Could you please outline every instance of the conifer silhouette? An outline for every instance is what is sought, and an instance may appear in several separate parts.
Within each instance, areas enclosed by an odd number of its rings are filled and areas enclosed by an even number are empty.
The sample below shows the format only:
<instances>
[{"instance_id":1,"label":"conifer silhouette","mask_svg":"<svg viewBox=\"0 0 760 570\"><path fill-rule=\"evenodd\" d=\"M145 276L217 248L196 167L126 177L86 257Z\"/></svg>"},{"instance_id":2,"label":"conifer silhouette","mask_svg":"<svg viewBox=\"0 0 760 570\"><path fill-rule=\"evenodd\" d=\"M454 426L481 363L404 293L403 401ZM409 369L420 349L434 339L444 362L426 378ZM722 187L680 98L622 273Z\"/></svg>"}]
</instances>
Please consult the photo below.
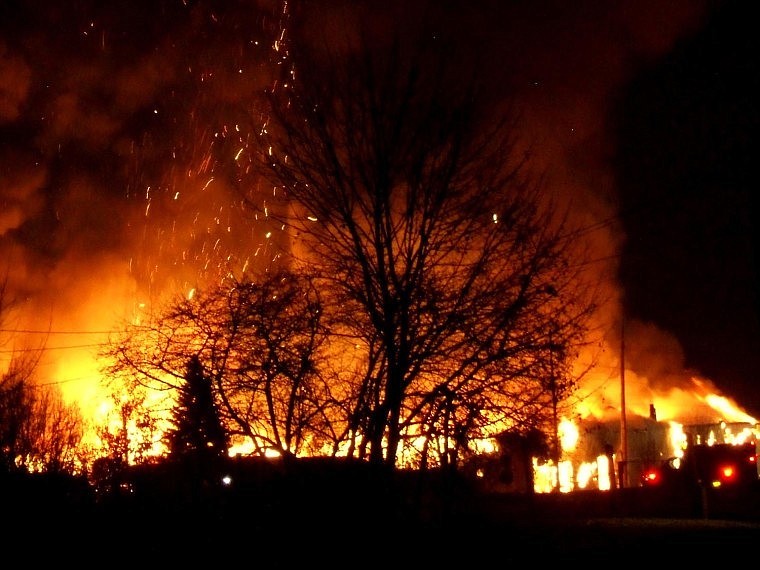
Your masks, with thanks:
<instances>
[{"instance_id":1,"label":"conifer silhouette","mask_svg":"<svg viewBox=\"0 0 760 570\"><path fill-rule=\"evenodd\" d=\"M172 414L172 428L167 431L167 442L171 456L175 458L185 458L194 457L200 460L220 458L226 456L228 451L228 439L217 408L214 403L211 382L204 372L202 364L198 356L194 355L188 361L184 384Z\"/></svg>"}]
</instances>

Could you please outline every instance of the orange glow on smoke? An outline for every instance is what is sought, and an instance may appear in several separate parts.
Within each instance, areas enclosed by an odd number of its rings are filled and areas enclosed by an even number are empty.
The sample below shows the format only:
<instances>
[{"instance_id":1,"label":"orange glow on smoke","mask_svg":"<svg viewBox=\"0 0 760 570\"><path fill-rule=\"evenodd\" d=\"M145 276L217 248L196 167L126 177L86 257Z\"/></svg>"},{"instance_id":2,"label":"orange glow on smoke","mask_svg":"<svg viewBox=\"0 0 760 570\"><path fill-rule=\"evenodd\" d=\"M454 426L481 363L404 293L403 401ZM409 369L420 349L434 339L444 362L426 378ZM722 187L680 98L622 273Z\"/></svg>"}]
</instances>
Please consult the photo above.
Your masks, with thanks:
<instances>
[{"instance_id":1,"label":"orange glow on smoke","mask_svg":"<svg viewBox=\"0 0 760 570\"><path fill-rule=\"evenodd\" d=\"M171 142L184 150L164 165L165 171L132 190L144 200L128 222L128 251L88 258L87 264L81 264L75 248L43 285L56 299L50 306L47 299L25 309L25 317L17 322L19 330L39 331L26 336L25 347L46 347L39 369L40 382L59 385L67 402L76 402L91 425L86 442L98 442L97 430L104 426L119 427L117 409L101 372L104 364L97 353L124 321L139 323L142 312L179 290L192 300L197 287L216 283L228 274L253 273L278 261L282 251L294 247L285 229L270 217L268 201L273 188L259 188L259 182L247 177L246 163L251 132L223 115L202 116L216 110L200 107L191 114L201 118L188 124ZM632 354L625 357L626 413L632 425L656 412L656 420L669 423L669 445L674 454L684 447L683 425L699 423L743 422L755 425L756 421L702 377L671 372L682 369L676 343L643 325L631 327L627 342ZM563 454L557 465L535 463L537 491L590 487L611 488L609 458L605 455L575 460L586 437L581 423L592 420L615 422L621 415L620 354L615 339L602 338L600 354L581 354L577 368L584 371L593 357L595 364L563 407L558 432ZM563 190L559 199L571 201L576 198L577 172L574 165L562 163L573 143L558 138L554 113L569 109L574 127L562 136L576 139L576 129L583 129L582 140L593 133L602 115L592 110L586 83L583 95L564 105L549 104L539 107L541 91L532 90L527 109L528 128L547 142L535 149L536 170L557 177L548 181ZM229 101L237 94L243 99L262 90L269 77L239 79L237 83L212 82L210 71L201 81L210 91L215 83L221 92L206 92L209 100ZM607 224L591 238L599 259L616 259L621 238ZM234 185L256 187L259 210L253 222L241 209ZM584 226L592 227L615 216L606 200L596 200L590 209L585 207L575 215L590 218ZM751 430L734 433L729 425L720 433L707 434L707 440L740 441L752 436ZM610 332L622 312L615 304L601 317L598 329ZM231 159L241 169L226 180L221 169L215 170L215 160ZM285 51L284 29L270 48L275 52ZM90 197L98 192L78 187L75 196ZM606 286L616 300L617 283L611 277ZM9 259L9 264L25 269L23 259ZM244 453L250 450L243 441L232 450ZM215 157L228 143L227 156ZM8 364L0 353L0 372ZM128 426L135 438L141 436L134 426ZM10 276L22 283L27 276ZM565 167L572 176L561 178ZM607 267L589 269L603 273ZM492 450L484 441L483 451ZM650 366L647 360L659 361Z\"/></svg>"},{"instance_id":2,"label":"orange glow on smoke","mask_svg":"<svg viewBox=\"0 0 760 570\"><path fill-rule=\"evenodd\" d=\"M98 350L108 341L108 334L124 316L115 310L118 304L93 294L85 305L86 309L71 318L72 326L88 332L83 338L75 328L67 335L49 335L45 357L40 365L46 377L56 378L66 401L77 403L88 422L89 427L84 444L96 449L100 443L97 432L107 426L117 430L120 421L110 392L101 373L104 363L98 356ZM718 393L709 380L693 376L681 380L679 385L654 389L648 379L626 369L627 415L631 421L649 416L653 407L657 420L668 424L668 454L678 456L687 442L682 426L695 423L715 423L724 427L710 432L699 442L712 443L719 440L738 444L756 437L755 430L747 428L736 431L729 423L743 422L754 426L758 422L729 398ZM550 462L534 465L537 492L550 492L557 487L564 492L579 488L597 488L605 490L611 488L609 458L602 454L590 460L579 461L573 456L585 437L580 424L590 420L616 421L620 416L620 378L608 372L618 366L613 355L608 362L600 361L599 367L586 375L564 409L557 430L562 454L558 466ZM122 286L120 295L125 307L135 307L130 320L137 323L146 306L127 299L128 286ZM246 442L236 442L230 453L248 454L253 450ZM481 453L489 453L494 451L492 442L484 441L479 444ZM135 426L129 426L131 437L138 438L142 435ZM166 400L156 398L155 404L167 410ZM157 443L152 452L158 456L165 450ZM186 296L191 299L195 289L189 288ZM619 449L615 449L614 461L619 459ZM400 456L399 461L406 466L408 462ZM88 323L83 314L92 317ZM108 322L107 315L112 315L112 322Z\"/></svg>"}]
</instances>

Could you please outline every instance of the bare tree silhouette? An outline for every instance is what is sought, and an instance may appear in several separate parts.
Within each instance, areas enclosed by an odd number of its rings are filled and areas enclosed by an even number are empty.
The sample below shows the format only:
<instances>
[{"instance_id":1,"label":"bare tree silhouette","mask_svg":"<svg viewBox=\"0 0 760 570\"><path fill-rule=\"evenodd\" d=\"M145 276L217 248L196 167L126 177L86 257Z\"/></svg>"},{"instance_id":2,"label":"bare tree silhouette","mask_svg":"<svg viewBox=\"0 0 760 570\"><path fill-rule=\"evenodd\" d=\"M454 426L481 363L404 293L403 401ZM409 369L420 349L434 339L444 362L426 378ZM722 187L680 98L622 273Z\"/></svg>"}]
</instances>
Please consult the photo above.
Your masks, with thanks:
<instances>
[{"instance_id":1,"label":"bare tree silhouette","mask_svg":"<svg viewBox=\"0 0 760 570\"><path fill-rule=\"evenodd\" d=\"M320 300L308 277L283 270L264 275L258 280L241 279L206 291L197 291L192 299L181 298L172 302L151 321L127 328L124 334L107 349L114 358L108 373L129 383L178 394L173 420L174 428L169 434L170 450L180 453L183 447L196 451L208 442L214 442L214 450L227 449L221 442L220 428L224 430L231 445L244 437L261 456L272 450L287 456L316 453L325 446L334 447L336 438L328 417L338 418L339 414L328 410L337 407L338 396L330 393L321 371L323 345L326 339ZM222 428L215 427L215 421L209 418L211 406L218 411ZM187 362L193 363L193 374L188 373ZM201 372L204 384L197 381Z\"/></svg>"},{"instance_id":2,"label":"bare tree silhouette","mask_svg":"<svg viewBox=\"0 0 760 570\"><path fill-rule=\"evenodd\" d=\"M593 294L578 279L583 262L564 213L557 210L539 181L525 176L525 158L515 137L518 114L489 104L481 85L447 66L448 47L429 40L373 42L371 30L348 25L345 42L288 43L291 66L272 94L272 116L262 133L261 165L291 214L283 219L294 236L293 263L311 267L320 274L336 326L364 368L353 391L357 398L349 421L357 430L352 450L393 466L402 454L423 465L433 456L439 464L454 464L473 439L492 436L496 427L528 426L551 422L552 401L572 389L568 361L584 337L584 327L594 308Z\"/></svg>"}]
</instances>

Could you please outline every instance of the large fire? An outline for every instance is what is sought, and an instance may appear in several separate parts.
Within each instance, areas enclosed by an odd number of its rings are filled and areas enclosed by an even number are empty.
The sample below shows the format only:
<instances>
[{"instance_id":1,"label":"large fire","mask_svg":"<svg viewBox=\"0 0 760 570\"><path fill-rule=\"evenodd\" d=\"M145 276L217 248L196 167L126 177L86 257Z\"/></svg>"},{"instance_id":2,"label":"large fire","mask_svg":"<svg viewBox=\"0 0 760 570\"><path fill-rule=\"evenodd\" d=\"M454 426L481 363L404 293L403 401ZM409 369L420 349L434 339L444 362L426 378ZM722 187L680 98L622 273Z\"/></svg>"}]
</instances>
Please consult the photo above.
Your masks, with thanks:
<instances>
[{"instance_id":1,"label":"large fire","mask_svg":"<svg viewBox=\"0 0 760 570\"><path fill-rule=\"evenodd\" d=\"M639 376L631 370L624 370L625 415L629 448L628 459L632 465L643 460L642 451L657 448L647 458L653 460L676 456L690 443L742 443L760 438L756 419L745 412L740 405L724 395L707 379L685 374L670 385L659 384L655 390L649 378ZM560 455L557 462L534 460L535 488L537 492L568 491L593 488L607 490L620 482L614 480L618 463L624 458L621 446L621 423L623 416L621 405L621 375L610 374L620 363L617 351L610 349L606 358L601 360L593 370L584 374L582 382L562 408L557 427ZM82 327L47 335L29 333L27 337L41 343L43 336L48 338L40 370L56 379L68 401L78 403L91 428L84 443L94 449L102 445L97 432L105 427L119 428L118 396L102 376L103 363L97 351L108 342L109 334L122 314L113 312L115 296L109 297L108 309L98 308L99 299L92 295L84 313L100 317L87 324L72 317L70 322ZM231 448L231 454L246 454L252 451L247 441ZM125 306L134 310L134 319L141 311L127 295L122 295ZM482 451L489 452L495 449L494 442L481 442ZM691 433L691 442L684 430L702 425L701 433ZM143 437L135 426L130 426L131 438ZM159 443L153 451L158 455L166 451ZM611 453L604 453L604 445L611 446ZM156 403L165 407L165 402L157 398Z\"/></svg>"},{"instance_id":2,"label":"large fire","mask_svg":"<svg viewBox=\"0 0 760 570\"><path fill-rule=\"evenodd\" d=\"M277 30L273 38L256 30L257 17L251 16L250 32L235 24L233 33L219 37L211 58L191 41L161 42L146 52L161 55L154 61L124 65L116 81L101 68L99 81L115 83L112 105L120 112L109 118L104 110L97 123L77 98L75 84L49 104L55 132L78 131L72 138L94 146L97 136L114 136L109 149L126 157L122 179L128 199L124 214L108 219L115 208L101 193L97 182L80 173L58 182L67 193L55 206L55 217L75 228L93 228L72 242L51 271L44 273L34 256L15 243L3 250L10 268L10 287L22 293L22 302L9 315L3 332L13 342L0 352L0 373L17 351L41 351L37 374L40 383L59 385L67 401L77 403L90 423L86 444L98 448L98 430L118 422L118 395L101 374L105 364L98 352L125 322L133 322L170 295L191 295L196 288L215 283L230 272L237 274L275 263L290 241L283 227L268 218L268 189L253 178L245 165L251 139L264 122L255 98L272 81L265 65L282 58L284 29ZM620 371L621 353L613 334L602 340L602 356L562 408L557 427L561 453L558 463L535 463L537 491L611 486L609 461L621 461L621 418L627 422L628 460L634 460L647 437L664 437L668 446L658 446L657 453L674 454L685 444L685 426L713 425L701 438L732 442L757 437L756 420L704 378L681 369L680 356L667 349L663 355L634 349L646 330L630 330L633 357L626 355L626 368ZM29 195L29 206L0 214L0 238L34 212L47 175L34 160L11 173L9 184L19 196ZM122 114L133 113L138 105L142 122L151 123L140 137L130 140L113 125ZM91 53L96 60L115 40L94 19L84 29L82 42L97 38ZM621 241L608 224L592 236L601 258L613 257ZM262 213L253 222L235 195L239 186L256 189ZM609 332L621 319L622 309L614 303L598 325ZM0 41L0 69L14 70L29 83L25 62L11 58L3 69L3 45ZM567 154L549 145L537 154L539 167ZM527 116L537 132L558 121L541 117L537 106ZM602 201L578 214L606 219L612 217ZM586 96L579 98L571 122L582 131ZM570 165L555 168L553 182L565 190L574 183L558 180ZM97 74L88 61L76 61L82 78ZM107 235L121 246L110 249L94 247ZM668 367L644 367L647 357L671 362ZM213 29L222 22L213 15L207 21ZM153 88L157 100L147 103L140 98L150 96ZM603 445L612 446L611 454L599 453ZM19 109L26 89L18 88ZM578 368L585 368L586 355L582 356ZM552 133L553 145L564 144ZM614 268L606 267L599 271L614 274ZM666 424L668 434L655 433ZM608 288L618 289L612 277ZM84 210L109 214L82 214Z\"/></svg>"},{"instance_id":3,"label":"large fire","mask_svg":"<svg viewBox=\"0 0 760 570\"><path fill-rule=\"evenodd\" d=\"M620 376L605 379L592 377L576 392L577 402L559 422L560 456L558 461L534 462L537 492L568 491L591 488L608 490L619 484L636 486L643 466L682 455L687 445L723 443L734 445L760 441L760 427L757 420L748 414L735 402L719 393L708 379L686 375L676 384L653 391L647 378L641 378L627 369ZM621 481L621 464L627 467Z\"/></svg>"}]
</instances>

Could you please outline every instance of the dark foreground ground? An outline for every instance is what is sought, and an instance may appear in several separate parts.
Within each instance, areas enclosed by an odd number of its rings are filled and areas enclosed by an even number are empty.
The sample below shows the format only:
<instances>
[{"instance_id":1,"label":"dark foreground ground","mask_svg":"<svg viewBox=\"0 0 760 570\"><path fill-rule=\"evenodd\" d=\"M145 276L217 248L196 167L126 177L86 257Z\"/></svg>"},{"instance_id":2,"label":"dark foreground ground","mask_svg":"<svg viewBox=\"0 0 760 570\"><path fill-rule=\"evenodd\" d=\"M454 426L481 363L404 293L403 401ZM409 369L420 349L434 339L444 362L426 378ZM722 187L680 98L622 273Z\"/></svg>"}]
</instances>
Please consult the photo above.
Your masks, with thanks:
<instances>
[{"instance_id":1,"label":"dark foreground ground","mask_svg":"<svg viewBox=\"0 0 760 570\"><path fill-rule=\"evenodd\" d=\"M36 566L66 562L81 567L142 567L289 568L448 568L507 567L513 563L538 567L583 563L614 568L660 568L674 563L679 568L701 568L714 563L756 564L760 542L760 488L754 488L735 495L700 495L630 488L613 492L580 491L564 495L513 495L447 486L403 487L374 486L375 481L288 480L286 485L268 485L192 499L162 495L142 499L130 496L92 502L27 491L19 494L5 488L3 510L4 530L0 535L0 547L8 559Z\"/></svg>"},{"instance_id":2,"label":"dark foreground ground","mask_svg":"<svg viewBox=\"0 0 760 570\"><path fill-rule=\"evenodd\" d=\"M666 490L655 492L642 488L619 490L615 492L577 492L564 496L538 496L530 499L501 496L482 497L486 500L478 506L473 528L485 528L485 532L504 537L504 542L517 548L507 556L516 561L523 556L547 566L551 560L611 564L620 567L660 568L674 563L676 568L700 568L709 563L756 563L760 540L760 491L757 487L737 495L709 493L688 497Z\"/></svg>"}]
</instances>

